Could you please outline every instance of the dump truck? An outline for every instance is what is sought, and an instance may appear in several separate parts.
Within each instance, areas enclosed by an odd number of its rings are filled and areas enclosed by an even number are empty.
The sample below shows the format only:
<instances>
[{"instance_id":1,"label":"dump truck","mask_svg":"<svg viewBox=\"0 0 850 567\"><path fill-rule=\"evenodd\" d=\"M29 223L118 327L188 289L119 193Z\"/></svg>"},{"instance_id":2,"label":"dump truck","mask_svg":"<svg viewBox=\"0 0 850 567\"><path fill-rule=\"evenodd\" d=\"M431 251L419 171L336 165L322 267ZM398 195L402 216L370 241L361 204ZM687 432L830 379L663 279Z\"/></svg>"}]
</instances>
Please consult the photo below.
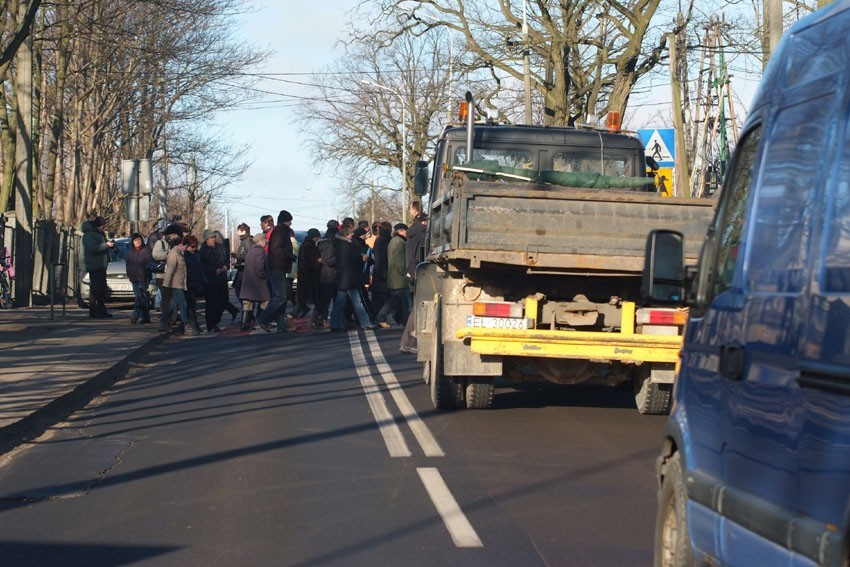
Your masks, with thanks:
<instances>
[{"instance_id":1,"label":"dump truck","mask_svg":"<svg viewBox=\"0 0 850 567\"><path fill-rule=\"evenodd\" d=\"M647 235L653 229L671 229L685 234L685 263L695 263L713 212L714 200L663 196L656 192L652 176L639 138L625 132L602 129L475 124L468 113L465 125L446 127L437 141L434 163L417 162L415 194L429 194L428 242L415 276L414 312L419 361L435 408L491 408L497 379L519 382L542 379L564 385L590 381L611 386L632 382L638 411L645 414L668 413L687 310L652 306L644 301L641 286Z\"/></svg>"}]
</instances>

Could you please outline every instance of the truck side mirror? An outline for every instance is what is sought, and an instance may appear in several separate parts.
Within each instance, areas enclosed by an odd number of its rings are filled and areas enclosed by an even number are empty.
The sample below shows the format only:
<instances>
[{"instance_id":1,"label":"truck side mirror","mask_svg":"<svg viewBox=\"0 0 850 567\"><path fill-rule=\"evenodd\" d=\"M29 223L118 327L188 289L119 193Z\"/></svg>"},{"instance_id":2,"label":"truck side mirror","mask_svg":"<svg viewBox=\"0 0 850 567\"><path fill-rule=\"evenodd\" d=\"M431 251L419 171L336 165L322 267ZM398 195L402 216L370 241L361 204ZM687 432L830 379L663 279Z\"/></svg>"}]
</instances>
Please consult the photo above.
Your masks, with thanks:
<instances>
[{"instance_id":1,"label":"truck side mirror","mask_svg":"<svg viewBox=\"0 0 850 567\"><path fill-rule=\"evenodd\" d=\"M415 166L414 185L414 193L418 196L423 196L428 194L429 184L429 174L428 170L429 162L421 160L416 162Z\"/></svg>"},{"instance_id":2,"label":"truck side mirror","mask_svg":"<svg viewBox=\"0 0 850 567\"><path fill-rule=\"evenodd\" d=\"M650 232L647 238L646 251L641 290L644 300L650 303L684 305L685 275L683 235L675 231L658 229Z\"/></svg>"}]
</instances>

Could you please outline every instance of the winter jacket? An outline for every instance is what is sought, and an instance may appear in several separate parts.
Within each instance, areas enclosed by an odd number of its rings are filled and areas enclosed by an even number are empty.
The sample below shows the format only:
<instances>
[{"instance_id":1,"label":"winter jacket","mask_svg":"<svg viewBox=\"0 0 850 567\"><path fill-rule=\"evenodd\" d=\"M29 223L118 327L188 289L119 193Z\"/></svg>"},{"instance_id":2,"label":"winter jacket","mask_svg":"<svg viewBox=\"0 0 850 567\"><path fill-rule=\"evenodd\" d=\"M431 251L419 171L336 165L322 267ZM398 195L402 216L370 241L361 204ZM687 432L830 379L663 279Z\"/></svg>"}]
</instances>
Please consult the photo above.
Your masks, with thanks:
<instances>
[{"instance_id":1,"label":"winter jacket","mask_svg":"<svg viewBox=\"0 0 850 567\"><path fill-rule=\"evenodd\" d=\"M187 289L193 293L195 297L202 297L205 292L207 281L206 275L203 268L199 251L191 252L187 250L184 253L184 258L187 274Z\"/></svg>"},{"instance_id":2,"label":"winter jacket","mask_svg":"<svg viewBox=\"0 0 850 567\"><path fill-rule=\"evenodd\" d=\"M298 277L298 266L297 259L299 254L300 246L295 237L293 235L290 240L292 246L293 254L295 258L292 263L290 270L287 272L286 277L289 279L294 279Z\"/></svg>"},{"instance_id":3,"label":"winter jacket","mask_svg":"<svg viewBox=\"0 0 850 567\"><path fill-rule=\"evenodd\" d=\"M129 281L136 283L142 283L149 282L151 278L151 274L147 267L152 259L150 246L144 245L138 250L132 244L126 258L126 271Z\"/></svg>"},{"instance_id":4,"label":"winter jacket","mask_svg":"<svg viewBox=\"0 0 850 567\"><path fill-rule=\"evenodd\" d=\"M298 285L296 289L296 298L298 302L305 305L316 301L315 292L319 285L321 271L320 254L315 241L313 238L307 238L301 246L298 255Z\"/></svg>"},{"instance_id":5,"label":"winter jacket","mask_svg":"<svg viewBox=\"0 0 850 567\"><path fill-rule=\"evenodd\" d=\"M227 272L217 273L217 271L222 268L227 269L229 262L229 257L226 249L223 244L216 243L211 248L205 241L197 252L200 256L200 261L207 281L207 285L214 284L227 286Z\"/></svg>"},{"instance_id":6,"label":"winter jacket","mask_svg":"<svg viewBox=\"0 0 850 567\"><path fill-rule=\"evenodd\" d=\"M405 289L409 288L409 280L407 276L406 257L405 253L407 238L398 234L391 239L388 248L388 252L387 256L388 260L387 283L388 289L392 290Z\"/></svg>"},{"instance_id":7,"label":"winter jacket","mask_svg":"<svg viewBox=\"0 0 850 567\"><path fill-rule=\"evenodd\" d=\"M236 267L241 269L244 263L247 252L254 246L253 237L249 234L239 236L240 240L235 253Z\"/></svg>"},{"instance_id":8,"label":"winter jacket","mask_svg":"<svg viewBox=\"0 0 850 567\"><path fill-rule=\"evenodd\" d=\"M271 234L271 237L268 243L267 260L267 270L286 273L290 271L295 258L289 232L289 227L285 225L277 225Z\"/></svg>"},{"instance_id":9,"label":"winter jacket","mask_svg":"<svg viewBox=\"0 0 850 567\"><path fill-rule=\"evenodd\" d=\"M107 241L105 235L92 225L90 221L86 221L81 224L80 230L83 234L81 240L82 250L81 267L88 272L100 270L106 270L109 259Z\"/></svg>"},{"instance_id":10,"label":"winter jacket","mask_svg":"<svg viewBox=\"0 0 850 567\"><path fill-rule=\"evenodd\" d=\"M374 265L370 290L374 292L383 293L388 291L387 282L388 260L387 261L388 247L391 237L391 231L383 228L379 230L379 234L373 246L373 257Z\"/></svg>"},{"instance_id":11,"label":"winter jacket","mask_svg":"<svg viewBox=\"0 0 850 567\"><path fill-rule=\"evenodd\" d=\"M186 265L184 257L184 252L179 246L175 246L169 252L166 262L166 270L164 275L163 286L171 288L187 290L187 274Z\"/></svg>"},{"instance_id":12,"label":"winter jacket","mask_svg":"<svg viewBox=\"0 0 850 567\"><path fill-rule=\"evenodd\" d=\"M406 255L406 265L407 273L411 278L415 278L416 267L424 258L425 248L427 237L427 226L424 222L416 221L412 225L407 232Z\"/></svg>"},{"instance_id":13,"label":"winter jacket","mask_svg":"<svg viewBox=\"0 0 850 567\"><path fill-rule=\"evenodd\" d=\"M333 243L336 232L323 238L317 242L317 247L320 254L321 262L320 282L323 284L335 284L337 280L337 275L335 249Z\"/></svg>"},{"instance_id":14,"label":"winter jacket","mask_svg":"<svg viewBox=\"0 0 850 567\"><path fill-rule=\"evenodd\" d=\"M359 286L365 286L370 284L370 276L369 269L373 262L370 249L364 240L358 237L353 237L351 241L356 253L356 258L358 267L359 281Z\"/></svg>"},{"instance_id":15,"label":"winter jacket","mask_svg":"<svg viewBox=\"0 0 850 567\"><path fill-rule=\"evenodd\" d=\"M154 241L152 248L152 255L153 259L159 261L166 260L169 252L172 248L165 237L161 237Z\"/></svg>"},{"instance_id":16,"label":"winter jacket","mask_svg":"<svg viewBox=\"0 0 850 567\"><path fill-rule=\"evenodd\" d=\"M251 301L264 302L272 300L267 280L266 264L267 262L264 246L260 244L255 244L246 253L239 298L244 301Z\"/></svg>"},{"instance_id":17,"label":"winter jacket","mask_svg":"<svg viewBox=\"0 0 850 567\"><path fill-rule=\"evenodd\" d=\"M155 231L148 236L148 246L151 250L151 256L154 261L158 262L166 260L171 247L166 238L160 231ZM164 272L156 272L151 275L158 280L162 280L164 277Z\"/></svg>"},{"instance_id":18,"label":"winter jacket","mask_svg":"<svg viewBox=\"0 0 850 567\"><path fill-rule=\"evenodd\" d=\"M337 281L337 290L359 289L360 285L360 275L359 271L361 263L359 255L351 241L347 238L339 234L334 237L333 243L336 259Z\"/></svg>"}]
</instances>

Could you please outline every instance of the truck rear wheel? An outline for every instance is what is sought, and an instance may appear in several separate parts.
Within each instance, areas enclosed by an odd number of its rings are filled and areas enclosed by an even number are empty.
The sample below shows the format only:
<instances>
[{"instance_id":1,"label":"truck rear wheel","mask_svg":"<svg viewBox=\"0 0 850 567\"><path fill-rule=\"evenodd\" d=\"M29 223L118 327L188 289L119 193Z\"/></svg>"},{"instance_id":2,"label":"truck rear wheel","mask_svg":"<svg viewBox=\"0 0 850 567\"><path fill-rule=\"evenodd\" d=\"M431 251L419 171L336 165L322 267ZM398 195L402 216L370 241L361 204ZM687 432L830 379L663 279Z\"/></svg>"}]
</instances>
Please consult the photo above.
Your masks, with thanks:
<instances>
[{"instance_id":1,"label":"truck rear wheel","mask_svg":"<svg viewBox=\"0 0 850 567\"><path fill-rule=\"evenodd\" d=\"M491 409L494 396L494 385L492 381L484 379L480 379L470 378L466 388L466 407L469 409Z\"/></svg>"},{"instance_id":2,"label":"truck rear wheel","mask_svg":"<svg viewBox=\"0 0 850 567\"><path fill-rule=\"evenodd\" d=\"M651 365L645 364L637 368L634 373L633 378L635 401L638 412L647 415L661 415L669 413L672 389L672 384L652 383L650 375L651 371Z\"/></svg>"}]
</instances>

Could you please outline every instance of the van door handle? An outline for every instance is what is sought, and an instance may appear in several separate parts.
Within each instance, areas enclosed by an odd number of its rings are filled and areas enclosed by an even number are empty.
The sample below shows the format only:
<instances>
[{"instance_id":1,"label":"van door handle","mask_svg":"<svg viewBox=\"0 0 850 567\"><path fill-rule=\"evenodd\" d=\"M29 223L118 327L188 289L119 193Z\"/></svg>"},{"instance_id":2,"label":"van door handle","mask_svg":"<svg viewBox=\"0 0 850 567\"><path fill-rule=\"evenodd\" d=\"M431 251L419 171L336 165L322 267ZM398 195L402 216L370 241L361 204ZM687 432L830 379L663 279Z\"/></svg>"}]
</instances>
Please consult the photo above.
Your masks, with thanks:
<instances>
[{"instance_id":1,"label":"van door handle","mask_svg":"<svg viewBox=\"0 0 850 567\"><path fill-rule=\"evenodd\" d=\"M743 348L736 345L721 345L720 350L720 354L719 369L722 376L732 380L740 380L743 378L745 363L745 352Z\"/></svg>"}]
</instances>

